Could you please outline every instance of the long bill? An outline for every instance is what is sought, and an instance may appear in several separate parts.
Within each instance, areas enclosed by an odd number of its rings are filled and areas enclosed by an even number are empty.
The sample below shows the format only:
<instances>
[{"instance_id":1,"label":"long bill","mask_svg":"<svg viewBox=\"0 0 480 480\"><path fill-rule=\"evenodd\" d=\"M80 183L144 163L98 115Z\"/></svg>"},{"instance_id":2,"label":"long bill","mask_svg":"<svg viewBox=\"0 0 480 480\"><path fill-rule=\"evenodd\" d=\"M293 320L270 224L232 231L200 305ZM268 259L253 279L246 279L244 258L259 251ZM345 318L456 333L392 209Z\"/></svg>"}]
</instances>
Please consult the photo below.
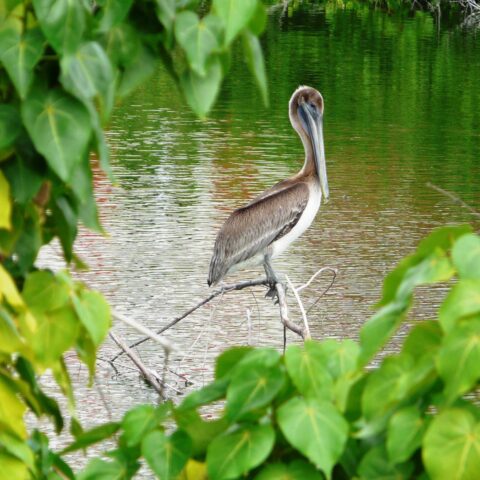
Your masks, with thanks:
<instances>
[{"instance_id":1,"label":"long bill","mask_svg":"<svg viewBox=\"0 0 480 480\"><path fill-rule=\"evenodd\" d=\"M304 102L299 108L300 117L303 125L312 143L314 157L317 173L319 177L322 194L326 202L329 197L329 191L326 167L325 153L324 148L322 115L320 115L311 107Z\"/></svg>"}]
</instances>

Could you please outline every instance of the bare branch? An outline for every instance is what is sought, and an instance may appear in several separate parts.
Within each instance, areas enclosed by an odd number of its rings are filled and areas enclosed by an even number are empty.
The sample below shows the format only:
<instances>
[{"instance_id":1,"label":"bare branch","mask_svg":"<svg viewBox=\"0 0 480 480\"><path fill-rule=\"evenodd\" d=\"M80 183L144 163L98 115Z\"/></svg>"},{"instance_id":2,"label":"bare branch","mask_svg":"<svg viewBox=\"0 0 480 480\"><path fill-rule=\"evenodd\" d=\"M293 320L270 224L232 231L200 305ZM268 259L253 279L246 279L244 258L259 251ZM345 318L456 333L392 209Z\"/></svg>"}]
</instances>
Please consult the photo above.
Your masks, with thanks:
<instances>
[{"instance_id":1,"label":"bare branch","mask_svg":"<svg viewBox=\"0 0 480 480\"><path fill-rule=\"evenodd\" d=\"M332 272L335 279L337 272L337 270L331 267L324 267L320 269L319 269L315 274L311 276L309 280L304 284L297 288L297 292L299 292L308 287L316 278L318 276L323 273L323 272L328 271Z\"/></svg>"},{"instance_id":2,"label":"bare branch","mask_svg":"<svg viewBox=\"0 0 480 480\"><path fill-rule=\"evenodd\" d=\"M480 213L460 198L454 194L435 185L427 181L426 186L440 193L449 198L455 203L459 204L460 205L464 208L468 210L471 214L479 218L480 218Z\"/></svg>"},{"instance_id":3,"label":"bare branch","mask_svg":"<svg viewBox=\"0 0 480 480\"><path fill-rule=\"evenodd\" d=\"M161 337L157 334L133 319L129 318L122 314L116 311L112 311L112 316L118 320L130 326L141 333L147 336L147 338L154 340L157 343L168 353L176 349L171 342Z\"/></svg>"},{"instance_id":4,"label":"bare branch","mask_svg":"<svg viewBox=\"0 0 480 480\"><path fill-rule=\"evenodd\" d=\"M276 283L275 287L277 292L280 311L280 316L282 324L287 328L293 332L297 334L303 339L305 338L303 329L295 324L289 320L288 315L288 309L284 287L281 283Z\"/></svg>"},{"instance_id":5,"label":"bare branch","mask_svg":"<svg viewBox=\"0 0 480 480\"><path fill-rule=\"evenodd\" d=\"M198 309L218 296L232 291L239 290L255 286L268 285L266 279L261 278L256 280L251 280L240 282L235 284L225 285L211 293L210 295L182 314L157 331L156 334L159 335L175 325ZM129 345L131 349L147 341L151 337L147 336ZM123 355L124 351L121 351L110 360L114 362L119 356Z\"/></svg>"},{"instance_id":6,"label":"bare branch","mask_svg":"<svg viewBox=\"0 0 480 480\"><path fill-rule=\"evenodd\" d=\"M131 350L127 344L120 338L114 332L110 331L109 334L110 337L128 356L137 367L141 373L143 377L155 390L164 400L165 398L163 388L160 383L158 374L154 375L152 373L143 363L135 352Z\"/></svg>"},{"instance_id":7,"label":"bare branch","mask_svg":"<svg viewBox=\"0 0 480 480\"><path fill-rule=\"evenodd\" d=\"M309 328L307 316L302 302L297 289L296 289L287 274L285 276L288 284L291 289L292 290L295 297L299 306L301 312L304 325L304 339L311 339L310 329Z\"/></svg>"}]
</instances>

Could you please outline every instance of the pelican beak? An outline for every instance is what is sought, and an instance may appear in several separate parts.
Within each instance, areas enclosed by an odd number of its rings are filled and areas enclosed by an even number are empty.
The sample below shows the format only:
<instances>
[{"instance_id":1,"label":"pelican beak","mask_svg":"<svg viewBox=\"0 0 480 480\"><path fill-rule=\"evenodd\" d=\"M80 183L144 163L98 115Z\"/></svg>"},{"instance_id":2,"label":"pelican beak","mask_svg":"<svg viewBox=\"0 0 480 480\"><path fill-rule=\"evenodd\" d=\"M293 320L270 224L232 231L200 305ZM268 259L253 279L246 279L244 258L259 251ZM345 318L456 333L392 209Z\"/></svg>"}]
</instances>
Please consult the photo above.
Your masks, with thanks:
<instances>
[{"instance_id":1,"label":"pelican beak","mask_svg":"<svg viewBox=\"0 0 480 480\"><path fill-rule=\"evenodd\" d=\"M298 108L299 117L304 128L311 141L317 170L319 177L322 195L327 202L330 194L329 193L324 146L323 133L323 115L318 113L318 111L307 103L301 103Z\"/></svg>"}]
</instances>

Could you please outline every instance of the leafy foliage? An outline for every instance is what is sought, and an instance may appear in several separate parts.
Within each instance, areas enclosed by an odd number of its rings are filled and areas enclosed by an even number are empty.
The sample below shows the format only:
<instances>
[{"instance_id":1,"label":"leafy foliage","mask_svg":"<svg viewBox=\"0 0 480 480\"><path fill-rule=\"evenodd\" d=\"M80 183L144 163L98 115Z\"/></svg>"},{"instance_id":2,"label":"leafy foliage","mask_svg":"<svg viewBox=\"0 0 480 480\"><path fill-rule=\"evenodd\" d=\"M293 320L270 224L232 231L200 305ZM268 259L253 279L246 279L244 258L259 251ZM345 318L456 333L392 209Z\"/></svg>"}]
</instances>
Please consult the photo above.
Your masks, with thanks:
<instances>
[{"instance_id":1,"label":"leafy foliage","mask_svg":"<svg viewBox=\"0 0 480 480\"><path fill-rule=\"evenodd\" d=\"M417 323L407 336L400 352L383 358L376 369L365 368L366 358L372 358L392 336L410 309L414 287L425 283L440 282L459 277L451 291L478 273L469 265L476 265L480 258L480 251L475 248L479 237L471 233L469 227L446 227L435 231L420 244L416 252L401 262L386 279L380 311L396 303L403 307L390 310L388 328L377 328L378 321L384 327L378 312L364 324L359 345L351 340L308 341L302 346L290 345L283 357L271 349L242 347L228 350L217 358L214 382L186 397L180 405L141 406L126 414L118 447L141 445L141 451L158 478L196 478L229 479L245 477L258 479L291 478L357 478L367 480L385 478L474 479L480 468L478 452L480 409L476 403L463 395L476 391L480 378L478 351L480 325L477 313L458 313L449 292L439 310L447 321L443 323L433 320ZM216 420L203 420L198 408L219 400L226 402L222 413ZM95 459L87 468L87 472L102 471L106 466ZM171 419L178 428L168 435L164 427ZM450 316L445 316L445 307L452 301ZM370 336L373 327L382 334L378 337ZM460 250L462 244L474 247ZM188 476L194 470L199 477Z\"/></svg>"},{"instance_id":2,"label":"leafy foliage","mask_svg":"<svg viewBox=\"0 0 480 480\"><path fill-rule=\"evenodd\" d=\"M466 226L441 228L430 235L387 276L378 312L361 328L360 342L328 340L289 346L284 356L271 349L236 348L218 356L214 382L186 397L178 407L172 404L135 406L121 421L102 424L85 432L75 417L75 398L64 354L73 348L93 377L97 349L105 338L111 322L109 306L101 295L63 273L37 269L34 263L41 247L58 237L67 261L75 260L74 244L79 224L101 231L93 192L92 151L107 174L112 175L102 126L108 121L116 99L126 95L154 72L160 60L174 77L194 111L202 118L210 110L227 70L232 46L238 39L266 103L268 96L264 63L258 37L265 25L265 10L259 0L213 0L209 12L199 16L194 0L128 0L124 1L10 0L0 6L0 96L0 424L0 466L4 478L129 479L139 470L142 458L159 479L307 478L391 478L474 479L480 470L480 409L466 394L476 391L480 378L480 238ZM399 354L384 357L375 369L366 368L408 316L416 286L455 280L438 311L438 319L417 324L408 335ZM39 379L46 370L51 370L72 411L71 431L75 439L62 452L53 451L45 434L27 429L24 418L26 411L50 418L58 434L66 423L56 400L43 393ZM77 477L63 458L66 454L89 446L113 438L117 445L102 459L95 457ZM216 420L204 420L198 408L216 401L224 402L225 407Z\"/></svg>"},{"instance_id":3,"label":"leafy foliage","mask_svg":"<svg viewBox=\"0 0 480 480\"><path fill-rule=\"evenodd\" d=\"M68 273L36 269L35 263L40 248L58 237L67 262L81 263L73 251L80 223L102 233L94 194L92 166L97 163L111 179L108 148L102 128L109 119L116 100L127 95L154 72L161 62L174 78L197 115L203 118L212 106L227 70L232 44L247 34L255 41L265 26L253 20L254 15L265 18L264 6L257 0L249 0L247 10L241 1L226 8L223 2L214 2L211 11L201 17L196 11L198 1L164 0L8 0L0 3L0 413L0 469L2 478L74 478L74 474L61 456L110 437L122 428L122 443L108 461L96 458L82 474L81 478L128 478L139 469L137 458L141 451L154 471L162 477L176 476L182 469L195 445L182 430L168 436L162 432L161 423L169 413L169 407L142 407L129 412L122 423L105 424L85 432L75 418L75 397L64 355L73 348L93 378L97 350L105 338L111 323L110 307L101 294L72 279ZM39 379L48 369L52 372L73 413L71 430L76 440L59 454L52 451L44 434L28 430L23 418L27 411L51 418L58 434L64 427L64 419L56 400L42 392ZM254 72L254 65L263 68L262 52L259 48L254 54L249 50L246 59ZM260 86L265 96L267 79L263 75Z\"/></svg>"}]
</instances>

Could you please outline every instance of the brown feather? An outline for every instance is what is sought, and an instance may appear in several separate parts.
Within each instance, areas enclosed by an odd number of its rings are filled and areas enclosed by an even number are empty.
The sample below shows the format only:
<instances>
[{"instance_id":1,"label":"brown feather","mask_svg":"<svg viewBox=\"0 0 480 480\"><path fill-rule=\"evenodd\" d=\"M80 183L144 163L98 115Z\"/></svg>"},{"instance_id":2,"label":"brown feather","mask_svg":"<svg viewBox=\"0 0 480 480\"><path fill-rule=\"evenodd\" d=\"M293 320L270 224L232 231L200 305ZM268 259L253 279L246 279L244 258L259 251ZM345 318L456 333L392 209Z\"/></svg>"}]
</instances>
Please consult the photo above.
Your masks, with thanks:
<instances>
[{"instance_id":1,"label":"brown feather","mask_svg":"<svg viewBox=\"0 0 480 480\"><path fill-rule=\"evenodd\" d=\"M251 258L260 253L266 253L267 248L275 241L287 234L295 226L302 214L307 204L309 195L309 188L306 181L289 179L279 183L256 198L246 206L233 212L218 233L211 262L208 281L209 285L216 283L235 265Z\"/></svg>"}]
</instances>

